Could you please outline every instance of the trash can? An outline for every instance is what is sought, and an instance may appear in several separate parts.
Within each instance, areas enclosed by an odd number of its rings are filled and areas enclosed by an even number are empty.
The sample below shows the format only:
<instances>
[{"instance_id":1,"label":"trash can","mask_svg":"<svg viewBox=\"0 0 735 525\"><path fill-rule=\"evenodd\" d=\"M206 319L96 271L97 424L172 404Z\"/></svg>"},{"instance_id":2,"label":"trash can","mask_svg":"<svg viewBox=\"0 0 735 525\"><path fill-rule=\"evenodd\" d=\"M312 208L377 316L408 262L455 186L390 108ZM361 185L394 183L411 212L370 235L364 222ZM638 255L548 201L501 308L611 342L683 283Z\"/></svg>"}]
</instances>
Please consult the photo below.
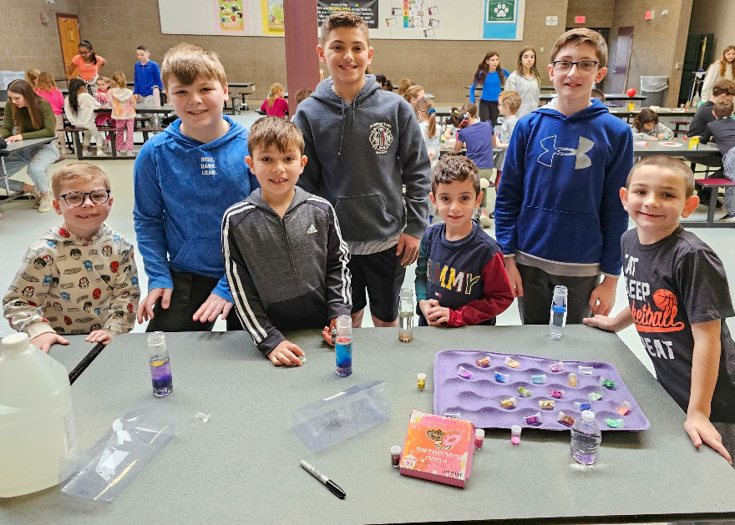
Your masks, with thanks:
<instances>
[{"instance_id":1,"label":"trash can","mask_svg":"<svg viewBox=\"0 0 735 525\"><path fill-rule=\"evenodd\" d=\"M13 80L25 78L25 72L21 71L8 71L4 70L0 72L0 101L5 101L8 99L7 92L7 87Z\"/></svg>"},{"instance_id":2,"label":"trash can","mask_svg":"<svg viewBox=\"0 0 735 525\"><path fill-rule=\"evenodd\" d=\"M668 90L668 77L664 76L641 76L641 95L646 98L641 105L645 107L656 106L664 106L666 101Z\"/></svg>"}]
</instances>

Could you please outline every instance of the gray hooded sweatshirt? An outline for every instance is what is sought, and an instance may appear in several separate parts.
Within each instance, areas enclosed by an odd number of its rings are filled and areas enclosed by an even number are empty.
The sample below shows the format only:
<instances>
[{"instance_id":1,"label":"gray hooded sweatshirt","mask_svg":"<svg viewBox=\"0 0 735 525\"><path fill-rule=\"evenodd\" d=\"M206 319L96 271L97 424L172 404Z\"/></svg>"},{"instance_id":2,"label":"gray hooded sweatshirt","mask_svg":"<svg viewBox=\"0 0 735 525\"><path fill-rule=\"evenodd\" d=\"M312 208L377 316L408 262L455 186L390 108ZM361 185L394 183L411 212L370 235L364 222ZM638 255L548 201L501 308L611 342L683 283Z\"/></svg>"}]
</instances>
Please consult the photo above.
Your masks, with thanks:
<instances>
[{"instance_id":1,"label":"gray hooded sweatshirt","mask_svg":"<svg viewBox=\"0 0 735 525\"><path fill-rule=\"evenodd\" d=\"M324 198L334 205L345 239L349 242L363 242L384 240L402 232L420 238L428 225L430 182L430 162L417 119L410 105L396 94L382 90L374 75L366 75L366 83L351 103L347 103L333 91L333 82L330 77L319 84L314 94L299 105L292 121L302 130L305 141L305 153L309 159L298 184L308 191Z\"/></svg>"},{"instance_id":2,"label":"gray hooded sweatshirt","mask_svg":"<svg viewBox=\"0 0 735 525\"><path fill-rule=\"evenodd\" d=\"M351 314L351 278L348 266L350 258L346 243L342 239L333 208L327 201L297 188L293 201L282 218L264 201L260 187L245 200L232 206L225 213L222 225L222 243L226 277L233 297L236 313L258 348L265 356L285 339L280 331L289 329L324 328L334 317Z\"/></svg>"}]
</instances>

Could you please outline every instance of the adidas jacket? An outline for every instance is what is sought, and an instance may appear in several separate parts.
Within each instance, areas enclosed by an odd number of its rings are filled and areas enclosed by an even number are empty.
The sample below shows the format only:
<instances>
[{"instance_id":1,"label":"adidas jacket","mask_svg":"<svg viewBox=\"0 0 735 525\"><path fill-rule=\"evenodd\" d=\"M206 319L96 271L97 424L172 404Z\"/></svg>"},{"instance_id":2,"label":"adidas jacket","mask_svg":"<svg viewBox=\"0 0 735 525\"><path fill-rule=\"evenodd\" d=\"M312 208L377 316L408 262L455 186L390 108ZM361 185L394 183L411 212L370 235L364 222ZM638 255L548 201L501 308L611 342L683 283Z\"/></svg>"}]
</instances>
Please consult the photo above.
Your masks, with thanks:
<instances>
[{"instance_id":1,"label":"adidas jacket","mask_svg":"<svg viewBox=\"0 0 735 525\"><path fill-rule=\"evenodd\" d=\"M282 335L281 330L324 328L334 316L351 314L351 276L348 266L350 256L345 242L342 238L334 210L329 202L296 187L293 201L282 219L263 199L261 190L257 189L246 200L232 206L224 214L222 226L222 244L226 276L234 301L235 312L264 357L286 338Z\"/></svg>"}]
</instances>

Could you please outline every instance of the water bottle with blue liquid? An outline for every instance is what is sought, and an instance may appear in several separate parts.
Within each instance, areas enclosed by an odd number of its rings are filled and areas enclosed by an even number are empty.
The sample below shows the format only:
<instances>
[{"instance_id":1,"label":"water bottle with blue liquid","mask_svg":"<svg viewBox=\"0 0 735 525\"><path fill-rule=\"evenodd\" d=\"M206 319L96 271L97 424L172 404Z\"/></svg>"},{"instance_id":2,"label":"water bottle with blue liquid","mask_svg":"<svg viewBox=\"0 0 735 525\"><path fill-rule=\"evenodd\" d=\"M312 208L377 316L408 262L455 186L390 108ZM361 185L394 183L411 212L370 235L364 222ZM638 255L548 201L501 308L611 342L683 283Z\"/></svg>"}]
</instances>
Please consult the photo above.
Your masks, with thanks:
<instances>
[{"instance_id":1,"label":"water bottle with blue liquid","mask_svg":"<svg viewBox=\"0 0 735 525\"><path fill-rule=\"evenodd\" d=\"M564 336L564 327L566 323L567 309L567 297L568 291L565 285L557 285L554 290L554 294L551 306L550 319L550 334L553 339L562 339Z\"/></svg>"},{"instance_id":2,"label":"water bottle with blue liquid","mask_svg":"<svg viewBox=\"0 0 735 525\"><path fill-rule=\"evenodd\" d=\"M346 377L352 374L352 320L350 316L342 315L337 318L336 326L337 330L336 347L336 374L341 377Z\"/></svg>"}]
</instances>

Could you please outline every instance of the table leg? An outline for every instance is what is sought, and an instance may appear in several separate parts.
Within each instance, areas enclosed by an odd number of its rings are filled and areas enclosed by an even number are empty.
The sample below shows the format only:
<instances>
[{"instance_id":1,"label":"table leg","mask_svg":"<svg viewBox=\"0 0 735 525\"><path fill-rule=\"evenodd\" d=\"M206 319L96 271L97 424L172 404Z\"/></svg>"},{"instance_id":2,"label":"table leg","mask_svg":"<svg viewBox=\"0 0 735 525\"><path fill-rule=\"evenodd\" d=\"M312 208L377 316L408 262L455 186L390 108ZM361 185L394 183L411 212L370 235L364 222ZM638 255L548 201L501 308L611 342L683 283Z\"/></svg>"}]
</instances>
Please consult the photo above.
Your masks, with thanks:
<instances>
[{"instance_id":1,"label":"table leg","mask_svg":"<svg viewBox=\"0 0 735 525\"><path fill-rule=\"evenodd\" d=\"M73 133L73 137L74 145L76 153L78 160L83 160L83 155L81 142L80 137L80 133L79 131L75 131L71 133Z\"/></svg>"},{"instance_id":2,"label":"table leg","mask_svg":"<svg viewBox=\"0 0 735 525\"><path fill-rule=\"evenodd\" d=\"M112 154L113 157L117 157L116 142L116 136L117 132L116 130L112 130L108 133L110 133L111 148Z\"/></svg>"},{"instance_id":3,"label":"table leg","mask_svg":"<svg viewBox=\"0 0 735 525\"><path fill-rule=\"evenodd\" d=\"M707 227L711 226L714 221L714 216L715 214L719 187L713 185L710 189L710 199L707 216Z\"/></svg>"}]
</instances>

